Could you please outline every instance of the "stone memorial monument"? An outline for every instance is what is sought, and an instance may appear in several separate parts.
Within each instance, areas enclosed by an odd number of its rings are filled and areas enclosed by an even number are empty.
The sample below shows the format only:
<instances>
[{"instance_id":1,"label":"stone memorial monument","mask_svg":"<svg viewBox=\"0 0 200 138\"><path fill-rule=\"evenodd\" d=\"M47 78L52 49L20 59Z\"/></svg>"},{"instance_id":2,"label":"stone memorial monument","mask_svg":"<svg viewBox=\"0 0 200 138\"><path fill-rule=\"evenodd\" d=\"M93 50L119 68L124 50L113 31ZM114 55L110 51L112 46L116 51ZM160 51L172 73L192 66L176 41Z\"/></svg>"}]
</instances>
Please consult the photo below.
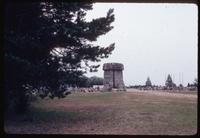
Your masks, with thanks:
<instances>
[{"instance_id":1,"label":"stone memorial monument","mask_svg":"<svg viewBox=\"0 0 200 138\"><path fill-rule=\"evenodd\" d=\"M112 90L112 88L114 88L120 90L125 90L125 88L123 80L123 74L122 72L124 68L123 64L119 63L106 63L103 65L104 75L104 90Z\"/></svg>"}]
</instances>

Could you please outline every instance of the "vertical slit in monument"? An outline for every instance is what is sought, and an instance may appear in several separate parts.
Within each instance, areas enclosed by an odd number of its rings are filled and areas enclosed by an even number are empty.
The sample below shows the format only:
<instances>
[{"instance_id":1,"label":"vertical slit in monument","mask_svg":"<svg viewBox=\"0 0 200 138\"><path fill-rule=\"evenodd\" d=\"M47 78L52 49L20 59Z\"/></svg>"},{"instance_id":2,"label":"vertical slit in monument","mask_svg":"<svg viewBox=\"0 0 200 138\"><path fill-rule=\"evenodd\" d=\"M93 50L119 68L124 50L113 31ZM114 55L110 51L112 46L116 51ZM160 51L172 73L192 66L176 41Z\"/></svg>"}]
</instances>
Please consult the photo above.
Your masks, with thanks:
<instances>
[{"instance_id":1,"label":"vertical slit in monument","mask_svg":"<svg viewBox=\"0 0 200 138\"><path fill-rule=\"evenodd\" d=\"M113 88L115 88L115 73L113 69Z\"/></svg>"}]
</instances>

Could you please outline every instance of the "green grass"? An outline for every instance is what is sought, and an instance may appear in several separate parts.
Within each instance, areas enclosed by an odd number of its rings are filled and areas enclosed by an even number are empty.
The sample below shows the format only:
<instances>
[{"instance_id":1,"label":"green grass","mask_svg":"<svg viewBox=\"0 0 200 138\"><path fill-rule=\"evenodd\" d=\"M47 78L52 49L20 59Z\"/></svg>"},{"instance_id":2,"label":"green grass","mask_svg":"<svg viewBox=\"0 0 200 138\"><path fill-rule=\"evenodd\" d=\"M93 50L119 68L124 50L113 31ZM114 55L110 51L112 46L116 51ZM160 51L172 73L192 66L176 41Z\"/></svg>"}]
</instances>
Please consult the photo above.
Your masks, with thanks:
<instances>
[{"instance_id":1,"label":"green grass","mask_svg":"<svg viewBox=\"0 0 200 138\"><path fill-rule=\"evenodd\" d=\"M106 92L102 93L99 92L95 93L74 93L63 99L56 99L52 100L48 99L43 100L39 100L33 103L32 102L31 111L25 115L27 119L24 121L19 120L5 121L5 131L8 133L26 133L71 134L118 134L149 135L194 135L197 131L197 97L180 97L182 96L177 97L160 95L156 95L148 93L120 92Z\"/></svg>"}]
</instances>

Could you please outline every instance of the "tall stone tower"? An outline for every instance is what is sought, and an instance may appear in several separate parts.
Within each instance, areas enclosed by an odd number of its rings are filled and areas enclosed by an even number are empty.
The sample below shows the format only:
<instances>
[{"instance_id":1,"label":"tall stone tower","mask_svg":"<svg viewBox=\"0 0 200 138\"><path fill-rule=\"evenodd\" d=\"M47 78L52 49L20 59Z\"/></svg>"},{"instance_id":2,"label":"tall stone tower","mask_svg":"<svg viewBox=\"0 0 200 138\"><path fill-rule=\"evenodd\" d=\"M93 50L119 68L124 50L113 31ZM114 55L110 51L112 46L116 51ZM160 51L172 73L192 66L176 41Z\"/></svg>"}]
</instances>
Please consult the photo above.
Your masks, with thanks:
<instances>
[{"instance_id":1,"label":"tall stone tower","mask_svg":"<svg viewBox=\"0 0 200 138\"><path fill-rule=\"evenodd\" d=\"M124 68L123 64L119 63L106 63L103 65L104 75L104 90L109 90L113 88L115 88L121 90L125 90L125 88L123 80L123 74L122 72Z\"/></svg>"}]
</instances>

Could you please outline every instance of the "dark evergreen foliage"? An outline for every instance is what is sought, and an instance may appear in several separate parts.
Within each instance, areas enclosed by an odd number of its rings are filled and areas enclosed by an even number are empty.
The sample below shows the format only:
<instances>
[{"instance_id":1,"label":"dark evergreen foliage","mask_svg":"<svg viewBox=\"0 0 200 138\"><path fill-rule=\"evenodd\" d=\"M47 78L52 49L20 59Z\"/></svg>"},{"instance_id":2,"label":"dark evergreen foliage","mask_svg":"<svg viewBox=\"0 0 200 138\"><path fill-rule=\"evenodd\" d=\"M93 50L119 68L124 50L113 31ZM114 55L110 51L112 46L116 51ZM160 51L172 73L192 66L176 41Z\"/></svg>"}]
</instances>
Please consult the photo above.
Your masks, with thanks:
<instances>
[{"instance_id":1,"label":"dark evergreen foliage","mask_svg":"<svg viewBox=\"0 0 200 138\"><path fill-rule=\"evenodd\" d=\"M88 83L91 88L93 85L103 85L103 78L95 76L91 76L93 77L90 77L88 81L90 81Z\"/></svg>"},{"instance_id":2,"label":"dark evergreen foliage","mask_svg":"<svg viewBox=\"0 0 200 138\"><path fill-rule=\"evenodd\" d=\"M81 76L87 71L96 71L99 66L98 64L90 65L89 66L88 61L92 61L96 63L103 58L107 58L114 49L114 43L106 47L97 46L92 44L92 42L97 40L98 37L105 34L110 31L113 27L111 24L114 20L113 9L110 9L105 17L98 18L88 22L85 19L86 12L92 9L92 3L74 3L54 2L16 3L5 3L4 12L4 46L5 84L4 92L6 109L14 102L15 108L16 109L21 111L27 109L29 95L34 91L43 98L47 96L52 98L55 97L61 98L65 95L63 86L66 84L73 85L77 85Z\"/></svg>"},{"instance_id":3,"label":"dark evergreen foliage","mask_svg":"<svg viewBox=\"0 0 200 138\"><path fill-rule=\"evenodd\" d=\"M176 85L173 81L170 75L171 74L169 74L165 83L166 87L168 87L173 88L171 87L176 87Z\"/></svg>"},{"instance_id":4,"label":"dark evergreen foliage","mask_svg":"<svg viewBox=\"0 0 200 138\"><path fill-rule=\"evenodd\" d=\"M149 87L153 86L152 85L150 78L148 77L146 82L146 86Z\"/></svg>"},{"instance_id":5,"label":"dark evergreen foliage","mask_svg":"<svg viewBox=\"0 0 200 138\"><path fill-rule=\"evenodd\" d=\"M78 78L78 82L77 85L78 83L77 87L93 87L93 85L103 85L103 78L95 76L89 77L87 77L83 75L84 76L80 76L79 80Z\"/></svg>"},{"instance_id":6,"label":"dark evergreen foliage","mask_svg":"<svg viewBox=\"0 0 200 138\"><path fill-rule=\"evenodd\" d=\"M193 83L194 85L194 86L198 87L198 80L199 79L195 78Z\"/></svg>"}]
</instances>

